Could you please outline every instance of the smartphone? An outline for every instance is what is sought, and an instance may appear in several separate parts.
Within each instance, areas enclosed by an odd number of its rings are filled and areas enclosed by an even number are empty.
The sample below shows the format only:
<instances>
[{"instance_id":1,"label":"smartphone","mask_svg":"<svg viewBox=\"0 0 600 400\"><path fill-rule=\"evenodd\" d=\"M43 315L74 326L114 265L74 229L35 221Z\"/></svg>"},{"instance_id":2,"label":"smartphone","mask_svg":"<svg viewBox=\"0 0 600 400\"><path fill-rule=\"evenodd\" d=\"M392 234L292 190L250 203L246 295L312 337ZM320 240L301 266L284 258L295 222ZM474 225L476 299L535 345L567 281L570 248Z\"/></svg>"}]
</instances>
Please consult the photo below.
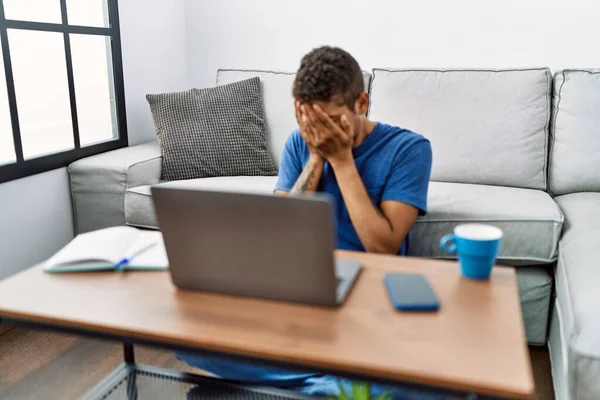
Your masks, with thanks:
<instances>
[{"instance_id":1,"label":"smartphone","mask_svg":"<svg viewBox=\"0 0 600 400\"><path fill-rule=\"evenodd\" d=\"M384 281L388 294L393 305L397 310L406 311L437 311L440 306L439 301L433 289L425 277L421 274L407 273L391 273L384 276Z\"/></svg>"}]
</instances>

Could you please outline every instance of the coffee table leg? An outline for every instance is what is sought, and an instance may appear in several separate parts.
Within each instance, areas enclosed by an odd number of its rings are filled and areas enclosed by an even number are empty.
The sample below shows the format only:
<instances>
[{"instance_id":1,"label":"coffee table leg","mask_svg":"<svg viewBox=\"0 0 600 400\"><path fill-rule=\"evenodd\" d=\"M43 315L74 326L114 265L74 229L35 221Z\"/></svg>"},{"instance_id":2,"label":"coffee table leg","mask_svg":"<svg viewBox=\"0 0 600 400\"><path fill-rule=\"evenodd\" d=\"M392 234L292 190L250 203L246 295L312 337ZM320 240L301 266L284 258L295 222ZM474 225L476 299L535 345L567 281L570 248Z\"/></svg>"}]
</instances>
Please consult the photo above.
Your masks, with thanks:
<instances>
[{"instance_id":1,"label":"coffee table leg","mask_svg":"<svg viewBox=\"0 0 600 400\"><path fill-rule=\"evenodd\" d=\"M133 344L129 343L123 343L124 359L125 362L129 368L129 375L127 379L127 396L128 400L137 400L138 398L136 378L135 360L134 353L134 349Z\"/></svg>"},{"instance_id":2,"label":"coffee table leg","mask_svg":"<svg viewBox=\"0 0 600 400\"><path fill-rule=\"evenodd\" d=\"M133 344L129 343L123 343L124 356L124 360L128 365L133 364L135 363L134 352Z\"/></svg>"}]
</instances>

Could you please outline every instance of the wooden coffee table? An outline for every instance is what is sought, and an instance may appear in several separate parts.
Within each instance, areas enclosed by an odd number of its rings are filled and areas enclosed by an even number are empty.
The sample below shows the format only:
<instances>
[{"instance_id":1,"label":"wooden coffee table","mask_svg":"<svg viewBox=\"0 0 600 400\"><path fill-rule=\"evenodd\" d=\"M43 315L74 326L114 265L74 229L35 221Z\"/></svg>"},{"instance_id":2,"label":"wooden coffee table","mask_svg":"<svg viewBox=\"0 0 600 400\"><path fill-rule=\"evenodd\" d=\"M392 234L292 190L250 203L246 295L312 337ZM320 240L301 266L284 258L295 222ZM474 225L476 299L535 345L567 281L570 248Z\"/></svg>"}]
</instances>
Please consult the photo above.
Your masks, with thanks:
<instances>
[{"instance_id":1,"label":"wooden coffee table","mask_svg":"<svg viewBox=\"0 0 600 400\"><path fill-rule=\"evenodd\" d=\"M457 397L472 393L501 398L532 398L534 385L524 330L515 273L512 268L496 267L490 281L473 281L461 277L456 263L450 262L346 252L337 252L338 257L363 260L363 270L346 303L337 309L178 290L173 286L167 272L109 272L50 275L35 267L0 282L0 319L2 323L48 329L122 341L125 345L125 362L121 368L122 374L136 367L133 357L133 344L146 344L179 350L188 350L272 363L276 365L315 370L361 380L446 391ZM442 303L438 313L404 313L395 311L389 302L382 279L385 272L422 272L431 283ZM118 370L101 387L106 388L118 374ZM138 396L135 388L129 388L130 398Z\"/></svg>"}]
</instances>

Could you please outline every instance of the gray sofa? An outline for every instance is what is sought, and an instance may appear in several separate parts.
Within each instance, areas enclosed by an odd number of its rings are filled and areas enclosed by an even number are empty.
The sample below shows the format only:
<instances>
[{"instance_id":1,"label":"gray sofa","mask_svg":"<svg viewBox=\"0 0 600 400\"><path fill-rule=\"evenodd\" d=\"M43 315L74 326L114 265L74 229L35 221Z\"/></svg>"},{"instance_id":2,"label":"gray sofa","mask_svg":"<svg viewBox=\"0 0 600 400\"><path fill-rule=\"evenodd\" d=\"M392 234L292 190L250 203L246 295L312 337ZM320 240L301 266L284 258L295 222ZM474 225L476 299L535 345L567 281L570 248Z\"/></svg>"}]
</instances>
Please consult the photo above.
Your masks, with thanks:
<instances>
[{"instance_id":1,"label":"gray sofa","mask_svg":"<svg viewBox=\"0 0 600 400\"><path fill-rule=\"evenodd\" d=\"M503 229L505 236L498 262L516 266L528 343L541 346L549 342L556 393L559 399L599 399L600 394L600 291L596 287L600 282L600 150L600 73L596 71L562 71L553 76L548 68L515 70L401 70L375 69L366 79L371 97L369 118L411 129L431 139L434 157L429 197L429 214L418 221L413 230L411 256L445 258L438 245L440 237L459 223L474 221L490 223ZM228 177L161 182L161 158L157 141L79 160L69 167L70 179L78 232L125 224L149 228L157 228L150 192L151 185L158 185L272 193L276 177ZM277 163L285 139L296 126L291 97L293 74L262 71L218 70L217 86L258 75L261 79L271 155ZM553 281L557 297L553 299Z\"/></svg>"}]
</instances>

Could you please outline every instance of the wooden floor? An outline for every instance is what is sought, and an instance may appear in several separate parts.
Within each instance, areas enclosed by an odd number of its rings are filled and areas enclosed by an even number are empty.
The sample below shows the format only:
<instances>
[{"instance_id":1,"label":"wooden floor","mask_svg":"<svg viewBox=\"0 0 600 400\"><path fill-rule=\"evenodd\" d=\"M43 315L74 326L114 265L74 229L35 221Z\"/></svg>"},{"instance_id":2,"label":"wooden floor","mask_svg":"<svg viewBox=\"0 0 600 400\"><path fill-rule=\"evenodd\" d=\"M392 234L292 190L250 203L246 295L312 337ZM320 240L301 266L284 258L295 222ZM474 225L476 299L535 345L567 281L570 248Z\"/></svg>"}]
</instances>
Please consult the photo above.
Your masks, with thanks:
<instances>
[{"instance_id":1,"label":"wooden floor","mask_svg":"<svg viewBox=\"0 0 600 400\"><path fill-rule=\"evenodd\" d=\"M0 399L20 400L29 399L78 399L99 381L111 372L123 359L122 346L116 343L42 331L8 327L0 325ZM545 348L530 348L539 400L554 400L551 382L548 352ZM194 370L176 359L171 351L150 348L136 345L136 362L162 367L192 371Z\"/></svg>"}]
</instances>

